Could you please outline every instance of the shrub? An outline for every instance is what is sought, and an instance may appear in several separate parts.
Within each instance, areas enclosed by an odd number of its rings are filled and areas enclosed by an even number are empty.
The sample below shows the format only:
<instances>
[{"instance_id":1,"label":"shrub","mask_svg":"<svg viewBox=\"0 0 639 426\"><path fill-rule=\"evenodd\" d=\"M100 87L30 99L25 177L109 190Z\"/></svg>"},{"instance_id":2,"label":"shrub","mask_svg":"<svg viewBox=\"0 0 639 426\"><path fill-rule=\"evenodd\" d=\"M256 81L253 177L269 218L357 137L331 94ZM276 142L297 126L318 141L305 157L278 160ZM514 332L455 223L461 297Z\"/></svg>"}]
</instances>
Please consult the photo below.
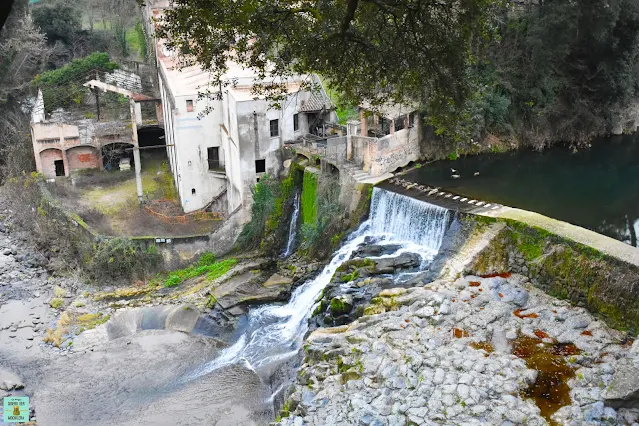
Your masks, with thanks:
<instances>
[{"instance_id":1,"label":"shrub","mask_svg":"<svg viewBox=\"0 0 639 426\"><path fill-rule=\"evenodd\" d=\"M216 258L214 254L210 252L205 252L199 257L198 262L197 261L198 266L205 266L214 264L216 262Z\"/></svg>"},{"instance_id":2,"label":"shrub","mask_svg":"<svg viewBox=\"0 0 639 426\"><path fill-rule=\"evenodd\" d=\"M153 245L146 249L140 244L130 239L124 238L112 238L114 239L103 240L95 246L94 253L87 267L90 276L94 279L98 280L119 281L135 279L144 279L147 274L157 269L162 264L162 257Z\"/></svg>"}]
</instances>

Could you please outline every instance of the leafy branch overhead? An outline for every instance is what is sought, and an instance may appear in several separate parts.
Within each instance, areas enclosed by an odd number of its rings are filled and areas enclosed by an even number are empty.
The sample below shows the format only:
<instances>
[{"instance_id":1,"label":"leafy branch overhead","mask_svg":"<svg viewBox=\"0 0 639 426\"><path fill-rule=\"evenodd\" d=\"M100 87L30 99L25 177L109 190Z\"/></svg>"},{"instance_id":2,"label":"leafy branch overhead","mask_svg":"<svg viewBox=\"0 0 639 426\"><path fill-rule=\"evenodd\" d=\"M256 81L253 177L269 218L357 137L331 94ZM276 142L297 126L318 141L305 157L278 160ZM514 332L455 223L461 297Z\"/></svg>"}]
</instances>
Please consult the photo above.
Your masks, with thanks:
<instances>
[{"instance_id":1,"label":"leafy branch overhead","mask_svg":"<svg viewBox=\"0 0 639 426\"><path fill-rule=\"evenodd\" d=\"M159 22L158 36L166 41L166 47L181 54L182 66L197 64L212 74L212 86L221 86L228 61L233 61L256 70L272 84L262 88L270 98L282 94L282 79L292 75L313 72L320 74L349 102L357 103L364 99L375 105L391 102L415 102L425 104L427 98L459 103L469 91L466 70L472 62L471 45L478 46L487 40L491 30L488 17L496 0L468 0L446 1L416 0L341 0L337 1L313 0L174 0L174 9L167 9Z\"/></svg>"}]
</instances>

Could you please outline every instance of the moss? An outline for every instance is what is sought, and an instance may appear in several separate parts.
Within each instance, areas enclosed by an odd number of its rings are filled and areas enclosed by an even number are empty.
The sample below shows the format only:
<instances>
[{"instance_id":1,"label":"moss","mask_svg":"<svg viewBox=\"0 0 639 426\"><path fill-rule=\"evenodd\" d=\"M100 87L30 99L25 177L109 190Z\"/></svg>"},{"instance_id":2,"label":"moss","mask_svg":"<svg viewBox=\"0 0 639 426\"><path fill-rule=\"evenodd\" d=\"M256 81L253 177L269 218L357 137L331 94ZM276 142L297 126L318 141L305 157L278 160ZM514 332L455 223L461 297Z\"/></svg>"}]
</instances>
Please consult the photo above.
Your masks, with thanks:
<instances>
[{"instance_id":1,"label":"moss","mask_svg":"<svg viewBox=\"0 0 639 426\"><path fill-rule=\"evenodd\" d=\"M50 302L50 306L55 309L58 309L63 306L64 302L63 299L59 298L55 297L57 298L53 298Z\"/></svg>"},{"instance_id":2,"label":"moss","mask_svg":"<svg viewBox=\"0 0 639 426\"><path fill-rule=\"evenodd\" d=\"M639 281L639 268L607 255L593 248L561 237L542 229L512 220L502 220L508 225L477 257L472 268L473 272L480 274L498 272L509 272L511 268L517 271L519 267L509 255L515 248L523 257L530 277L533 284L552 296L586 308L606 322L610 327L635 333L639 328L639 292L629 289L628 282Z\"/></svg>"},{"instance_id":3,"label":"moss","mask_svg":"<svg viewBox=\"0 0 639 426\"><path fill-rule=\"evenodd\" d=\"M110 316L102 313L95 313L91 314L84 314L77 316L73 322L77 325L86 330L95 328L97 326L104 323L109 320Z\"/></svg>"},{"instance_id":4,"label":"moss","mask_svg":"<svg viewBox=\"0 0 639 426\"><path fill-rule=\"evenodd\" d=\"M66 296L66 290L58 286L57 285L54 289L54 293L56 298L62 298Z\"/></svg>"},{"instance_id":5,"label":"moss","mask_svg":"<svg viewBox=\"0 0 639 426\"><path fill-rule=\"evenodd\" d=\"M336 272L344 272L348 271L350 267L374 269L376 264L373 260L366 258L356 258L347 261L342 264L337 268Z\"/></svg>"},{"instance_id":6,"label":"moss","mask_svg":"<svg viewBox=\"0 0 639 426\"><path fill-rule=\"evenodd\" d=\"M145 288L129 287L127 288L121 288L116 290L112 292L101 292L94 295L94 300L98 301L105 300L111 300L130 299L142 296L152 291L152 288Z\"/></svg>"},{"instance_id":7,"label":"moss","mask_svg":"<svg viewBox=\"0 0 639 426\"><path fill-rule=\"evenodd\" d=\"M341 281L344 282L344 283L353 281L359 277L359 272L358 270L354 270L352 273L348 274L342 276Z\"/></svg>"},{"instance_id":8,"label":"moss","mask_svg":"<svg viewBox=\"0 0 639 426\"><path fill-rule=\"evenodd\" d=\"M345 303L341 299L336 297L336 298L331 299L329 307L332 315L335 317L341 315L346 314L351 311L351 306Z\"/></svg>"},{"instance_id":9,"label":"moss","mask_svg":"<svg viewBox=\"0 0 639 426\"><path fill-rule=\"evenodd\" d=\"M210 294L206 305L207 308L212 309L215 305L217 303L217 299L214 295Z\"/></svg>"},{"instance_id":10,"label":"moss","mask_svg":"<svg viewBox=\"0 0 639 426\"><path fill-rule=\"evenodd\" d=\"M318 182L318 175L309 171L305 170L303 180L301 203L302 223L308 225L315 225L317 220L317 204L316 197Z\"/></svg>"}]
</instances>

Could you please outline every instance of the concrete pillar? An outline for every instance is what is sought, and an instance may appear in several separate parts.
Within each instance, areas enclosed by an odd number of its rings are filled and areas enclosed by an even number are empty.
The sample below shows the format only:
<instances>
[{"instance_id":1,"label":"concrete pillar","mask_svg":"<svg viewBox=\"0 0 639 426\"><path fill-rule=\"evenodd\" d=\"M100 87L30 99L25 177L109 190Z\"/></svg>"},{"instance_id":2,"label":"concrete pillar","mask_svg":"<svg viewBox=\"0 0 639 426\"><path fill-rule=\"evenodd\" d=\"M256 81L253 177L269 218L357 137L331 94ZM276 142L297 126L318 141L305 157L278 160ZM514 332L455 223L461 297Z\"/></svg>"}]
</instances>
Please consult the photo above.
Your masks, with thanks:
<instances>
[{"instance_id":1,"label":"concrete pillar","mask_svg":"<svg viewBox=\"0 0 639 426\"><path fill-rule=\"evenodd\" d=\"M390 135L394 135L395 127L395 121L396 120L392 119L390 125Z\"/></svg>"},{"instance_id":2,"label":"concrete pillar","mask_svg":"<svg viewBox=\"0 0 639 426\"><path fill-rule=\"evenodd\" d=\"M143 200L143 192L141 174L141 169L139 147L137 130L136 115L136 105L137 105L133 99L129 99L130 106L130 110L132 126L132 135L134 159L134 163L136 180L137 194L139 203L142 204Z\"/></svg>"},{"instance_id":3,"label":"concrete pillar","mask_svg":"<svg viewBox=\"0 0 639 426\"><path fill-rule=\"evenodd\" d=\"M67 154L66 150L64 148L64 125L62 124L58 124L58 129L59 145L62 157L63 164L64 166L65 176L68 177L70 176L70 171L68 163Z\"/></svg>"}]
</instances>

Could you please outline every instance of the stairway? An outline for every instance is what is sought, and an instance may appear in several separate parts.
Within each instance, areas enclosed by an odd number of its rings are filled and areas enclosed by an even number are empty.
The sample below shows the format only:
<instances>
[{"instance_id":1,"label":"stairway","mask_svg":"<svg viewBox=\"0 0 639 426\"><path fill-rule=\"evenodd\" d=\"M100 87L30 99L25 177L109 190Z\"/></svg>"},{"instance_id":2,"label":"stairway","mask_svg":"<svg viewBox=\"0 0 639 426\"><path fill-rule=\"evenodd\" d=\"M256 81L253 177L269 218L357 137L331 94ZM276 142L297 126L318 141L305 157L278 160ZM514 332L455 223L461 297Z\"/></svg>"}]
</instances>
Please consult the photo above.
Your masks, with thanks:
<instances>
[{"instance_id":1,"label":"stairway","mask_svg":"<svg viewBox=\"0 0 639 426\"><path fill-rule=\"evenodd\" d=\"M386 173L379 176L371 177L369 173L364 171L359 167L353 163L347 161L341 164L340 165L340 169L345 172L354 179L357 183L368 184L375 184L379 182L393 177L393 173Z\"/></svg>"}]
</instances>

